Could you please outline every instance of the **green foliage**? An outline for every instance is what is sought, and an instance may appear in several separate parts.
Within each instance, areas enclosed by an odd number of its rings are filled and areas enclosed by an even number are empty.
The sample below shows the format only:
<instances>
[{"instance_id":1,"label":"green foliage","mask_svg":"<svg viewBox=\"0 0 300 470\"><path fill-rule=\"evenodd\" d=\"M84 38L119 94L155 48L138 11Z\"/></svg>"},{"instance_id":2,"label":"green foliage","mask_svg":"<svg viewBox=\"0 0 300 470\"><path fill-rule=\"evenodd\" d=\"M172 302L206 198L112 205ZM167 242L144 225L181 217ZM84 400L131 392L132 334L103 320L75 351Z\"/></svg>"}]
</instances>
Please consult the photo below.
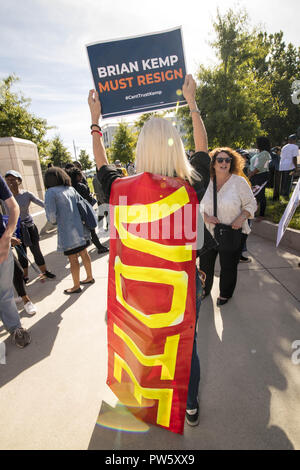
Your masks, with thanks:
<instances>
[{"instance_id":1,"label":"green foliage","mask_svg":"<svg viewBox=\"0 0 300 470\"><path fill-rule=\"evenodd\" d=\"M79 157L78 159L80 163L82 166L83 171L91 169L94 166L94 162L91 161L89 156L85 150L80 150Z\"/></svg>"},{"instance_id":2,"label":"green foliage","mask_svg":"<svg viewBox=\"0 0 300 470\"><path fill-rule=\"evenodd\" d=\"M134 151L136 143L136 139L134 134L130 129L127 123L121 122L118 127L114 136L112 144L109 153L109 157L110 161L114 162L115 160L119 160L124 163L127 163L134 160Z\"/></svg>"},{"instance_id":3,"label":"green foliage","mask_svg":"<svg viewBox=\"0 0 300 470\"><path fill-rule=\"evenodd\" d=\"M166 115L167 111L163 112L151 112L142 114L135 122L135 128L137 129L138 133L139 135L139 133L146 122L153 117L163 117Z\"/></svg>"},{"instance_id":4,"label":"green foliage","mask_svg":"<svg viewBox=\"0 0 300 470\"><path fill-rule=\"evenodd\" d=\"M59 135L56 135L51 141L48 153L48 159L54 166L63 167L68 163L73 161L72 160L71 155L65 146L64 146L62 141Z\"/></svg>"},{"instance_id":5,"label":"green foliage","mask_svg":"<svg viewBox=\"0 0 300 470\"><path fill-rule=\"evenodd\" d=\"M269 137L273 145L281 144L288 134L295 133L300 121L300 107L291 102L291 88L293 81L299 78L300 48L296 49L292 44L284 45L282 32L267 36L265 32L250 27L247 12L243 10L234 12L230 9L222 16L217 10L217 18L213 25L217 37L211 44L216 51L219 62L216 66L206 67L200 65L197 78L199 85L197 89L196 100L206 127L210 147L223 146L229 146L235 148L253 146L258 135L265 135ZM187 107L179 109L178 113L184 124L187 132L186 136L189 148L193 146L192 123Z\"/></svg>"},{"instance_id":6,"label":"green foliage","mask_svg":"<svg viewBox=\"0 0 300 470\"><path fill-rule=\"evenodd\" d=\"M295 133L299 125L300 119L300 105L293 104L291 98L292 85L295 80L299 79L300 69L300 46L298 49L291 44L286 45L283 39L283 34L282 31L269 36L269 54L267 62L267 70L266 75L271 85L271 97L273 112L267 117L263 123L264 127L274 143L281 145L287 139L288 135Z\"/></svg>"},{"instance_id":7,"label":"green foliage","mask_svg":"<svg viewBox=\"0 0 300 470\"><path fill-rule=\"evenodd\" d=\"M280 201L272 201L273 193L273 189L267 187L266 192L267 203L265 215L266 219L276 224L278 224L280 221L288 204L289 200L282 196L280 196ZM298 207L289 225L289 228L300 230L300 207Z\"/></svg>"},{"instance_id":8,"label":"green foliage","mask_svg":"<svg viewBox=\"0 0 300 470\"><path fill-rule=\"evenodd\" d=\"M46 138L46 133L51 127L47 126L47 120L37 117L28 111L31 100L24 97L22 93L14 93L11 88L19 79L14 75L9 75L8 77L0 81L0 137L13 137L25 139L32 141L37 145L41 163L43 163L47 153L47 148L49 143Z\"/></svg>"}]
</instances>

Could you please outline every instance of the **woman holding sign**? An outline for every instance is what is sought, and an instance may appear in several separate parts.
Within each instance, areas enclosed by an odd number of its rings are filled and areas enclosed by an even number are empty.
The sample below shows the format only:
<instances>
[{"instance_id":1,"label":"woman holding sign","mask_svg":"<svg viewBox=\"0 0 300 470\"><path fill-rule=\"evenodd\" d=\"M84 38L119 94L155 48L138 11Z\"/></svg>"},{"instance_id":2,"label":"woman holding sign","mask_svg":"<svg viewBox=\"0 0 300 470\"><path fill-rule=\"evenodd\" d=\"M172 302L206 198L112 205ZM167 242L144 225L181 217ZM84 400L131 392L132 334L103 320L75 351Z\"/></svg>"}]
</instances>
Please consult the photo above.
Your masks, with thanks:
<instances>
[{"instance_id":1,"label":"woman holding sign","mask_svg":"<svg viewBox=\"0 0 300 470\"><path fill-rule=\"evenodd\" d=\"M93 150L98 172L98 176L106 196L110 196L111 224L118 231L111 238L108 310L108 331L109 365L108 383L113 390L121 385L126 370L135 397L141 407L144 399L158 403L157 414L147 404L143 410L143 417L175 432L183 432L184 415L188 424L195 426L199 421L198 391L200 379L200 364L197 352L197 334L195 330L200 307L202 289L197 269L195 291L195 250L189 252L189 245L185 240L182 246L175 236L172 240L141 233L147 224L152 227L152 222L159 221L154 212L162 212L160 221L169 220L177 235L181 225L172 215L190 204L193 211L204 194L209 181L209 171L210 159L207 153L207 134L195 101L196 84L191 75L187 75L183 87L183 93L189 107L192 118L196 152L189 163L179 134L169 121L159 118L152 118L145 123L138 140L136 154L137 175L120 179L116 170L108 164L100 126L101 106L96 90L90 90L88 101L91 113ZM169 284L173 286L171 308L165 299L170 297ZM135 217L130 216L134 208L143 208ZM191 356L191 364L186 362ZM155 367L161 363L162 367Z\"/></svg>"}]
</instances>

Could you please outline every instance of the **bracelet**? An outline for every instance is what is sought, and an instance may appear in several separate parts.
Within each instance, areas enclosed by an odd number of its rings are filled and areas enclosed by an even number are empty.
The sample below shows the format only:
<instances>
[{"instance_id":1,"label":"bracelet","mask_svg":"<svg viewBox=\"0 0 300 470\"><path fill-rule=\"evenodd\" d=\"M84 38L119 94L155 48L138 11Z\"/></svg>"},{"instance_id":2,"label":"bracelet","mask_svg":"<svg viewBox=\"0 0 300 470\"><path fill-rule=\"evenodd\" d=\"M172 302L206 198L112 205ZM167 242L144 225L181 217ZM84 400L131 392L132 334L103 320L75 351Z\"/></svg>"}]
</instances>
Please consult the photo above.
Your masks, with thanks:
<instances>
[{"instance_id":1,"label":"bracelet","mask_svg":"<svg viewBox=\"0 0 300 470\"><path fill-rule=\"evenodd\" d=\"M95 133L99 133L100 137L104 136L103 135L101 131L99 130L92 130L91 133L92 136L94 132Z\"/></svg>"},{"instance_id":2,"label":"bracelet","mask_svg":"<svg viewBox=\"0 0 300 470\"><path fill-rule=\"evenodd\" d=\"M192 109L191 111L190 109L190 114L195 113L193 112L200 114L200 110L198 109Z\"/></svg>"},{"instance_id":3,"label":"bracelet","mask_svg":"<svg viewBox=\"0 0 300 470\"><path fill-rule=\"evenodd\" d=\"M97 127L100 131L102 130L100 126L97 124L91 124L90 128L92 129L93 126Z\"/></svg>"}]
</instances>

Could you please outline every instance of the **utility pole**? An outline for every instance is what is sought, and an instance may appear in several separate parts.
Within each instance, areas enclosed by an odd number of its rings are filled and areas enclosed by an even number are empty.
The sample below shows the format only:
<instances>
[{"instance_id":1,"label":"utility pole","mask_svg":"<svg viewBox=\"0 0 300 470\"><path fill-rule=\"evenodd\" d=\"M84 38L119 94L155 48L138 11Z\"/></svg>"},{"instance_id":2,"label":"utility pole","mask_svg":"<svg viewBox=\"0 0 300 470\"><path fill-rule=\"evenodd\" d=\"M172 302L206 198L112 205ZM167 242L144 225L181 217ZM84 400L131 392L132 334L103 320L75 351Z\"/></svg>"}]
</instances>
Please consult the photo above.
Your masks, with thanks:
<instances>
[{"instance_id":1,"label":"utility pole","mask_svg":"<svg viewBox=\"0 0 300 470\"><path fill-rule=\"evenodd\" d=\"M74 149L75 159L77 162L77 158L76 149L75 142L73 139L73 145Z\"/></svg>"}]
</instances>

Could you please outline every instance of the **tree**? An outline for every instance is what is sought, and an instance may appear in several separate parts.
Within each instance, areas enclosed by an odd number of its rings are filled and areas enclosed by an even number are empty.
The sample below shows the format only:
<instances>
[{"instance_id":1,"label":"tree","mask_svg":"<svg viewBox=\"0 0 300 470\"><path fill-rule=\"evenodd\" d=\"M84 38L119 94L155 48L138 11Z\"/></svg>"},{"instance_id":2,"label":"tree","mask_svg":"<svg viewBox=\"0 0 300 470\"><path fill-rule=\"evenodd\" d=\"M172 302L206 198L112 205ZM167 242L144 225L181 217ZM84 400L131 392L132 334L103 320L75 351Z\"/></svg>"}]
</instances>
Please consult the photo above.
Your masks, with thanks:
<instances>
[{"instance_id":1,"label":"tree","mask_svg":"<svg viewBox=\"0 0 300 470\"><path fill-rule=\"evenodd\" d=\"M291 134L296 132L300 121L300 105L292 102L291 96L293 83L299 78L300 62L300 47L296 48L290 42L287 46L283 40L283 34L281 30L280 32L269 36L270 51L267 62L267 70L266 75L271 85L272 104L274 112L263 121L263 125L271 137L272 141L279 145Z\"/></svg>"},{"instance_id":2,"label":"tree","mask_svg":"<svg viewBox=\"0 0 300 470\"><path fill-rule=\"evenodd\" d=\"M63 167L68 163L72 161L71 155L65 146L64 146L62 141L59 135L56 135L51 141L48 153L48 158L51 163L53 163L54 166Z\"/></svg>"},{"instance_id":3,"label":"tree","mask_svg":"<svg viewBox=\"0 0 300 470\"><path fill-rule=\"evenodd\" d=\"M134 151L136 143L136 139L133 133L130 129L127 123L121 122L118 127L115 133L110 150L109 154L111 161L119 160L124 163L127 163L134 160Z\"/></svg>"},{"instance_id":4,"label":"tree","mask_svg":"<svg viewBox=\"0 0 300 470\"><path fill-rule=\"evenodd\" d=\"M48 126L45 119L37 117L28 111L28 106L32 103L30 99L24 97L21 92L17 93L12 92L11 87L20 79L14 75L9 75L8 77L0 81L0 137L15 137L29 140L33 142L37 145L40 158L42 163L47 154L47 148L49 143L46 137L46 132L52 128Z\"/></svg>"},{"instance_id":5,"label":"tree","mask_svg":"<svg viewBox=\"0 0 300 470\"><path fill-rule=\"evenodd\" d=\"M84 150L80 150L79 157L78 159L81 165L83 170L88 170L92 168L94 164L90 159L90 158L86 151Z\"/></svg>"},{"instance_id":6,"label":"tree","mask_svg":"<svg viewBox=\"0 0 300 470\"><path fill-rule=\"evenodd\" d=\"M245 10L235 12L230 9L222 16L217 10L217 17L213 25L217 37L211 44L216 51L219 61L217 65L213 67L200 66L198 74L199 86L197 90L196 99L207 130L210 147L227 145L235 148L253 146L258 135L267 135L273 144L279 144L288 134L296 132L300 118L300 107L292 103L291 96L292 83L296 80L299 72L300 52L291 43L286 47L283 41L282 32L269 35L257 28L250 28L248 16ZM191 119L186 108L181 108L179 112L187 131L187 138L189 147L193 144Z\"/></svg>"},{"instance_id":7,"label":"tree","mask_svg":"<svg viewBox=\"0 0 300 470\"><path fill-rule=\"evenodd\" d=\"M217 39L211 43L220 61L218 65L208 68L201 66L198 73L199 87L197 88L196 99L206 127L210 147L223 146L229 146L234 148L250 146L254 142L257 135L264 134L259 117L258 109L263 107L265 115L270 114L271 105L266 106L271 96L269 83L263 75L258 76L257 69L263 67L268 50L263 36L259 36L255 30L249 30L247 13L243 10L235 12L231 9L223 16L217 11L217 20L213 24ZM182 116L188 132L187 137L190 147L193 144L191 118L188 114L187 109L184 108L178 112Z\"/></svg>"},{"instance_id":8,"label":"tree","mask_svg":"<svg viewBox=\"0 0 300 470\"><path fill-rule=\"evenodd\" d=\"M138 135L145 123L146 122L153 117L164 117L167 111L163 112L151 112L142 114L135 122L135 128L137 129Z\"/></svg>"}]
</instances>

